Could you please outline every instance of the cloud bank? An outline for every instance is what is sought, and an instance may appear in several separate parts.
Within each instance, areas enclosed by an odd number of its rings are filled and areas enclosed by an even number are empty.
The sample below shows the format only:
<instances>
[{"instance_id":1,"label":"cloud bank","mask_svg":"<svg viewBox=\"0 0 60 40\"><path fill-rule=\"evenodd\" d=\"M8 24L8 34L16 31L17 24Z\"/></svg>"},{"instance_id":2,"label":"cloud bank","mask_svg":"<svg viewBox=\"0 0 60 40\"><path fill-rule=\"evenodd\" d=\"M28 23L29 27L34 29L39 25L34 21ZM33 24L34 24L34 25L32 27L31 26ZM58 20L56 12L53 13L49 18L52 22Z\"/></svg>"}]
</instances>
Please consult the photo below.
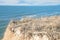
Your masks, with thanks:
<instances>
[{"instance_id":1,"label":"cloud bank","mask_svg":"<svg viewBox=\"0 0 60 40\"><path fill-rule=\"evenodd\" d=\"M60 0L0 0L0 5L60 5Z\"/></svg>"},{"instance_id":2,"label":"cloud bank","mask_svg":"<svg viewBox=\"0 0 60 40\"><path fill-rule=\"evenodd\" d=\"M15 4L19 2L19 0L0 0L0 4Z\"/></svg>"}]
</instances>

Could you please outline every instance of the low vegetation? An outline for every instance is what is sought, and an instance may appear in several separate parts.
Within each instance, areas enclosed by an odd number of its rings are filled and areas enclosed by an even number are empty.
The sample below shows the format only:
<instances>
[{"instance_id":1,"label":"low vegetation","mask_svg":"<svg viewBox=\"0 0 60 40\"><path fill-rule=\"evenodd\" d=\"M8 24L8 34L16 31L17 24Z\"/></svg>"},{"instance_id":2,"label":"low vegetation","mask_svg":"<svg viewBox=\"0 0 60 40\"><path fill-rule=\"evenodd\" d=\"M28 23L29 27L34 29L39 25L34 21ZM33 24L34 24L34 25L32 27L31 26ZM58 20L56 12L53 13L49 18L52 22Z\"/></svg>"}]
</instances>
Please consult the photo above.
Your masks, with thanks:
<instances>
[{"instance_id":1,"label":"low vegetation","mask_svg":"<svg viewBox=\"0 0 60 40\"><path fill-rule=\"evenodd\" d=\"M14 20L10 21L9 25L8 26L4 35L3 40L60 40L60 16L48 16L50 17L46 17L34 18L25 18L18 20Z\"/></svg>"}]
</instances>

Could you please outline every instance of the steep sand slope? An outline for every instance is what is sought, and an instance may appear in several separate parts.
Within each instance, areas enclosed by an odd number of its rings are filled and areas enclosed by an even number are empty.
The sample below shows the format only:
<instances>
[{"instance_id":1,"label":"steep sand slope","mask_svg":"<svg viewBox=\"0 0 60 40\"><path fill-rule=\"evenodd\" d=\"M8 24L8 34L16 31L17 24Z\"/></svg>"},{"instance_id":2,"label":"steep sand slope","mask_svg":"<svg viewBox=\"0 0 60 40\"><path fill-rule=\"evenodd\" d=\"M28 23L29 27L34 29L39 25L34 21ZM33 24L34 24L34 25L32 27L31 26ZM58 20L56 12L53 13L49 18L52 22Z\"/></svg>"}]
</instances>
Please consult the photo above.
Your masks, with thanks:
<instances>
[{"instance_id":1,"label":"steep sand slope","mask_svg":"<svg viewBox=\"0 0 60 40\"><path fill-rule=\"evenodd\" d=\"M47 17L33 18L24 18L20 20L14 20L10 21L10 22L7 28L3 38L2 40L60 40L60 16L49 16L51 17Z\"/></svg>"}]
</instances>

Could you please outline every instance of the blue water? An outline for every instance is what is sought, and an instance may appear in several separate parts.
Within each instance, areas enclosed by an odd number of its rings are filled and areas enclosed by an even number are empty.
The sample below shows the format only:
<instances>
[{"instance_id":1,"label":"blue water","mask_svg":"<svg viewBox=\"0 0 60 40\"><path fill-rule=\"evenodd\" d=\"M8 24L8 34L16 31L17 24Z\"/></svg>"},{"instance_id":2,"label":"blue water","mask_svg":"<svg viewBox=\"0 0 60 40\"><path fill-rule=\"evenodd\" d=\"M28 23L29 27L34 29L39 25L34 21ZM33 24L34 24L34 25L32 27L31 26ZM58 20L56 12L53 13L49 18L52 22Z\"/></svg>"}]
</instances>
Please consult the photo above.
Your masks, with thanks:
<instances>
[{"instance_id":1,"label":"blue water","mask_svg":"<svg viewBox=\"0 0 60 40\"><path fill-rule=\"evenodd\" d=\"M2 37L8 24L11 19L18 19L22 17L22 16L26 16L30 15L34 16L32 15L43 16L47 16L56 15L60 15L60 5L55 5L57 6L0 6L0 39Z\"/></svg>"}]
</instances>

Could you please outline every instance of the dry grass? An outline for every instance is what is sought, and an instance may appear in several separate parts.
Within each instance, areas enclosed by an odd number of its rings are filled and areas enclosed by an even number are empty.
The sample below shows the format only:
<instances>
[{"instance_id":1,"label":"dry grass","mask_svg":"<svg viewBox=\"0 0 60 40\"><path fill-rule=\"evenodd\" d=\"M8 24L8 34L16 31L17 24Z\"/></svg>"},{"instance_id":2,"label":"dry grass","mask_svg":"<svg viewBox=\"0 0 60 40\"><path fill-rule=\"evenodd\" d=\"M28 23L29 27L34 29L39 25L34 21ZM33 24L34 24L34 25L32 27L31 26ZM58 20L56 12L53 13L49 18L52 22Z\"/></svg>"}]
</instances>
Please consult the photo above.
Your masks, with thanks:
<instances>
[{"instance_id":1,"label":"dry grass","mask_svg":"<svg viewBox=\"0 0 60 40\"><path fill-rule=\"evenodd\" d=\"M24 18L20 20L16 21L16 19L14 22L14 20L10 22L6 30L5 34L3 38L3 40L60 40L60 16L51 16L49 17L34 18Z\"/></svg>"}]
</instances>

